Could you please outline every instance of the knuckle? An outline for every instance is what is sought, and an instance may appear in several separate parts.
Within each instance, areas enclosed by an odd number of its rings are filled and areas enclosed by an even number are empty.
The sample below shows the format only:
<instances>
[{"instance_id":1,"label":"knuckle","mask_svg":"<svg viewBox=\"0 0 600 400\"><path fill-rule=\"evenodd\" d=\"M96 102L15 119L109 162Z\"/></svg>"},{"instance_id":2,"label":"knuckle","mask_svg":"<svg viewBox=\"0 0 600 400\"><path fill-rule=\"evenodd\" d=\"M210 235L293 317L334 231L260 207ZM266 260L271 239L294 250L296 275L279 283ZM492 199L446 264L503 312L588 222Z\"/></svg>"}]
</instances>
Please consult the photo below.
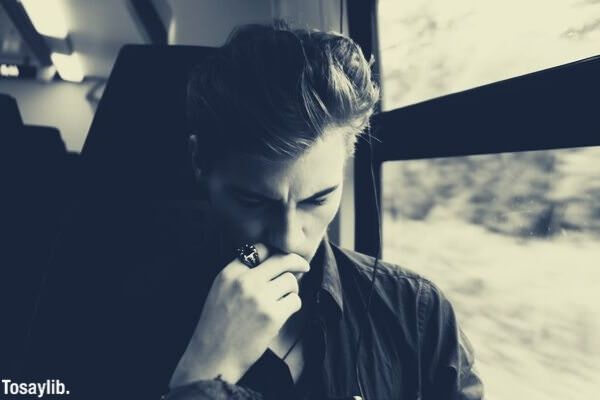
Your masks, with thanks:
<instances>
[{"instance_id":1,"label":"knuckle","mask_svg":"<svg viewBox=\"0 0 600 400\"><path fill-rule=\"evenodd\" d=\"M280 318L269 315L265 321L264 320L264 325L267 331L276 332L278 331L283 322Z\"/></svg>"},{"instance_id":2,"label":"knuckle","mask_svg":"<svg viewBox=\"0 0 600 400\"><path fill-rule=\"evenodd\" d=\"M247 286L248 286L245 282L245 281L239 278L235 278L235 279L230 280L232 289L243 296L247 295Z\"/></svg>"},{"instance_id":3,"label":"knuckle","mask_svg":"<svg viewBox=\"0 0 600 400\"><path fill-rule=\"evenodd\" d=\"M289 288L290 288L294 291L298 291L299 289L299 287L298 282L296 278L292 273L288 272L286 273L285 274L285 278Z\"/></svg>"},{"instance_id":4,"label":"knuckle","mask_svg":"<svg viewBox=\"0 0 600 400\"><path fill-rule=\"evenodd\" d=\"M260 259L263 261L269 256L269 252L267 246L262 243L255 243L254 245L257 250L257 251L259 254Z\"/></svg>"},{"instance_id":5,"label":"knuckle","mask_svg":"<svg viewBox=\"0 0 600 400\"><path fill-rule=\"evenodd\" d=\"M290 253L284 256L284 261L286 265L308 267L308 262L302 257L294 253Z\"/></svg>"},{"instance_id":6,"label":"knuckle","mask_svg":"<svg viewBox=\"0 0 600 400\"><path fill-rule=\"evenodd\" d=\"M261 293L259 296L258 293L255 297L258 305L263 312L268 312L269 308L271 305L271 300L264 294L266 293Z\"/></svg>"},{"instance_id":7,"label":"knuckle","mask_svg":"<svg viewBox=\"0 0 600 400\"><path fill-rule=\"evenodd\" d=\"M275 320L272 314L270 313L268 308L264 307L260 307L257 311L257 316L260 322L267 325L271 324L275 322Z\"/></svg>"},{"instance_id":8,"label":"knuckle","mask_svg":"<svg viewBox=\"0 0 600 400\"><path fill-rule=\"evenodd\" d=\"M283 273L282 273L280 277L285 283L291 283L290 278L293 278L294 276L291 272L287 271Z\"/></svg>"},{"instance_id":9,"label":"knuckle","mask_svg":"<svg viewBox=\"0 0 600 400\"><path fill-rule=\"evenodd\" d=\"M248 306L249 306L255 310L257 310L257 314L261 315L264 311L264 308L259 300L256 296L251 295L247 295L244 299Z\"/></svg>"},{"instance_id":10,"label":"knuckle","mask_svg":"<svg viewBox=\"0 0 600 400\"><path fill-rule=\"evenodd\" d=\"M284 272L281 277L288 283L291 283L293 279L294 281L296 280L294 275L291 272L287 271L289 272Z\"/></svg>"},{"instance_id":11,"label":"knuckle","mask_svg":"<svg viewBox=\"0 0 600 400\"><path fill-rule=\"evenodd\" d=\"M298 310L300 309L302 305L302 301L298 294L294 293L291 293L287 296L289 296L289 301L291 305L292 308L297 311Z\"/></svg>"},{"instance_id":12,"label":"knuckle","mask_svg":"<svg viewBox=\"0 0 600 400\"><path fill-rule=\"evenodd\" d=\"M302 307L302 299L299 298L301 297L294 293L294 296L292 300L292 305L295 311L297 311L301 309Z\"/></svg>"}]
</instances>

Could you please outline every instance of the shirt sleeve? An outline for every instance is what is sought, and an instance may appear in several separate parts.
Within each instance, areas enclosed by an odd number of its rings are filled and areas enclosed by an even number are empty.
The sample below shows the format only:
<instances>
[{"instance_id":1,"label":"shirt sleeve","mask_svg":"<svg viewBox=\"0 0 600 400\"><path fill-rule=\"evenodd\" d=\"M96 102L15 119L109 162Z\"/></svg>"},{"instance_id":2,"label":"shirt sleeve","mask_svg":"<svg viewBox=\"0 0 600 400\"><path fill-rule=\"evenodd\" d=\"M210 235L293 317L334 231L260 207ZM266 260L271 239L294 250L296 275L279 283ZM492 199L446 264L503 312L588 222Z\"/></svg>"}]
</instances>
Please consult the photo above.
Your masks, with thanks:
<instances>
[{"instance_id":1,"label":"shirt sleeve","mask_svg":"<svg viewBox=\"0 0 600 400\"><path fill-rule=\"evenodd\" d=\"M201 380L172 390L167 394L162 397L162 400L262 400L263 396L256 392L247 388L237 385L230 384L218 378L213 380Z\"/></svg>"},{"instance_id":2,"label":"shirt sleeve","mask_svg":"<svg viewBox=\"0 0 600 400\"><path fill-rule=\"evenodd\" d=\"M422 400L440 400L444 399L459 400L479 400L484 398L483 384L474 367L474 351L468 339L460 328L452 305L439 288L428 282L423 282L419 290L418 302L419 314L419 327L421 350L421 360Z\"/></svg>"}]
</instances>

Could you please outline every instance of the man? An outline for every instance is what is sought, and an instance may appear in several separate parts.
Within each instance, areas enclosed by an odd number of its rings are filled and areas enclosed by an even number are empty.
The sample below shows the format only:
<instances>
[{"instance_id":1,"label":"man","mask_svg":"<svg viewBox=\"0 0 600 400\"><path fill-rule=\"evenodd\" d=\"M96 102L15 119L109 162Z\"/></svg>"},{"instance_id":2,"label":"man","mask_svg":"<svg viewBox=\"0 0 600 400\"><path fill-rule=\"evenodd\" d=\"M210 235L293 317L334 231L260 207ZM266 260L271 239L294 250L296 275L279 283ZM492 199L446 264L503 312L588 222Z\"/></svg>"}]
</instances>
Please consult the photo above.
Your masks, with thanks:
<instances>
[{"instance_id":1,"label":"man","mask_svg":"<svg viewBox=\"0 0 600 400\"><path fill-rule=\"evenodd\" d=\"M371 77L370 66L355 43L340 35L267 26L248 26L237 30L223 47L197 67L188 84L188 105L194 132L189 141L193 169L207 204L193 204L193 213L144 194L129 199L117 192L103 198L101 189L90 204L84 203L55 255L28 352L28 362L19 382L60 381L75 399L216 399L239 398L287 399L327 399L360 397L370 400L403 399L479 399L482 395L481 383L473 371L473 355L457 324L452 307L436 286L410 271L328 243L326 231L339 206L345 165L378 100L378 90ZM149 172L139 179L154 181Z\"/></svg>"},{"instance_id":2,"label":"man","mask_svg":"<svg viewBox=\"0 0 600 400\"><path fill-rule=\"evenodd\" d=\"M222 48L195 71L188 87L189 111L198 131L189 139L198 184L206 191L214 235L219 231L222 266L199 303L203 308L187 345L171 377L169 399L238 398L301 399L348 398L359 396L369 399L482 399L482 385L473 370L473 354L463 333L459 330L452 306L433 283L398 266L378 261L373 294L368 308L375 259L329 244L325 231L337 212L341 197L345 163L354 151L354 143L367 125L378 98L378 89L371 77L370 66L355 43L348 38L331 33L252 25L236 30Z\"/></svg>"}]
</instances>

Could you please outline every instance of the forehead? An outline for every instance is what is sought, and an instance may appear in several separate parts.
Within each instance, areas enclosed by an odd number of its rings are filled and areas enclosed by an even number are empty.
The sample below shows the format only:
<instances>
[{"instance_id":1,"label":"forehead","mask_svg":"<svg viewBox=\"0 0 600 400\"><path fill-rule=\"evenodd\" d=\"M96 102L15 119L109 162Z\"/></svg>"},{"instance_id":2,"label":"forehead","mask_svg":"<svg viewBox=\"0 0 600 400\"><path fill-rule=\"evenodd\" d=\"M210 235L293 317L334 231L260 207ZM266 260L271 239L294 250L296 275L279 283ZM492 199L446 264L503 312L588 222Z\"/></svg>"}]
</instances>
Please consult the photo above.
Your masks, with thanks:
<instances>
[{"instance_id":1,"label":"forehead","mask_svg":"<svg viewBox=\"0 0 600 400\"><path fill-rule=\"evenodd\" d=\"M261 192L262 194L273 197L287 196L287 194L298 196L306 196L323 189L339 184L343 178L343 171L347 154L344 136L339 134L332 134L320 139L298 158L275 161L256 156L240 154L232 154L223 159L216 162L211 175L221 183Z\"/></svg>"}]
</instances>

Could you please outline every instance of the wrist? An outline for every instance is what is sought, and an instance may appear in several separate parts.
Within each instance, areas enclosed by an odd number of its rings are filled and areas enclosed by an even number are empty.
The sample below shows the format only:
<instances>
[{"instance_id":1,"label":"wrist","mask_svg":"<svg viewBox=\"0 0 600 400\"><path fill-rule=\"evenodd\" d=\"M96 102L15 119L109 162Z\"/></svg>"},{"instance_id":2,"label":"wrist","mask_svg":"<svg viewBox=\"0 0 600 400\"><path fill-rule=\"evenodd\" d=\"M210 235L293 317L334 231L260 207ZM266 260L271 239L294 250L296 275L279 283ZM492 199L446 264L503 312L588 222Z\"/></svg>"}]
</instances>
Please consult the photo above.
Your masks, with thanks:
<instances>
[{"instance_id":1,"label":"wrist","mask_svg":"<svg viewBox=\"0 0 600 400\"><path fill-rule=\"evenodd\" d=\"M245 372L246 372L247 368L244 368L237 363L225 363L218 368L218 372L211 379L217 379L225 381L231 384L235 384L241 379Z\"/></svg>"},{"instance_id":2,"label":"wrist","mask_svg":"<svg viewBox=\"0 0 600 400\"><path fill-rule=\"evenodd\" d=\"M223 360L216 362L206 362L206 359L198 358L193 365L186 365L185 361L178 366L170 381L169 386L172 389L186 385L202 380L207 380L220 379L229 383L233 384L237 383L246 371L248 369L241 366L236 362Z\"/></svg>"}]
</instances>

